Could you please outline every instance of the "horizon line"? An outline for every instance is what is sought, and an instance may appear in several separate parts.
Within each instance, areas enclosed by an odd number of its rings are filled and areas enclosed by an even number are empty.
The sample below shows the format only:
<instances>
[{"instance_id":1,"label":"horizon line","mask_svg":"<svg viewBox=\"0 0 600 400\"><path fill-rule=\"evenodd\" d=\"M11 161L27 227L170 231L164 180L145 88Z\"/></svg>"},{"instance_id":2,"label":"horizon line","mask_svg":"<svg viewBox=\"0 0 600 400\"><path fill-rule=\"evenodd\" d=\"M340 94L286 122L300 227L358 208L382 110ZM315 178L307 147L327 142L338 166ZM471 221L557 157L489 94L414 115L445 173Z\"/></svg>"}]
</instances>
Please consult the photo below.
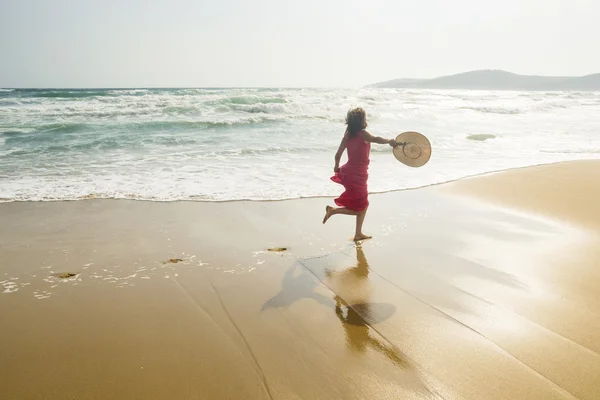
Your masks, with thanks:
<instances>
[{"instance_id":1,"label":"horizon line","mask_svg":"<svg viewBox=\"0 0 600 400\"><path fill-rule=\"evenodd\" d=\"M232 85L214 86L172 86L168 85L162 86L125 86L121 87L117 86L108 86L86 87L82 86L62 87L55 86L23 87L12 87L8 86L0 88L4 90L151 90L160 89L164 90L173 89L189 89L212 90L243 89L354 89L365 88L375 84L383 83L396 80L430 80L447 77L478 72L502 72L518 76L552 78L582 78L600 74L599 72L581 75L548 75L522 74L500 69L495 69L487 68L454 73L427 78L395 78L377 81L361 85L336 85L330 86L312 85L298 86L294 85L276 86L266 86L262 85L254 86L236 86Z\"/></svg>"}]
</instances>

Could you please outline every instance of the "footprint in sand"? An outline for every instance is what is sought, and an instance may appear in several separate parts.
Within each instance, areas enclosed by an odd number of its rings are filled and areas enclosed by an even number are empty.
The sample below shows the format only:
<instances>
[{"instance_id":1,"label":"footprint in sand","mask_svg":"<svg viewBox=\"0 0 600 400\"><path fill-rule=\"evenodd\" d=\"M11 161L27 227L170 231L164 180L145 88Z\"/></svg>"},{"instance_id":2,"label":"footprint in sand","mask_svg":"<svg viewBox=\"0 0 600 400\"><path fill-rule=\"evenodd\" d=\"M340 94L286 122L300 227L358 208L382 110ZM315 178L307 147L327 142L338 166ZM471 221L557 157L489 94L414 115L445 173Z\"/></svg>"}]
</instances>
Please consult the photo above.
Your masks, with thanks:
<instances>
[{"instance_id":1,"label":"footprint in sand","mask_svg":"<svg viewBox=\"0 0 600 400\"><path fill-rule=\"evenodd\" d=\"M74 277L78 274L74 273L67 272L63 273L57 273L52 275L54 276L63 279L67 279L73 277Z\"/></svg>"},{"instance_id":2,"label":"footprint in sand","mask_svg":"<svg viewBox=\"0 0 600 400\"><path fill-rule=\"evenodd\" d=\"M273 247L275 248L271 248L267 249L267 251L272 252L283 252L288 250L288 248L286 247Z\"/></svg>"}]
</instances>

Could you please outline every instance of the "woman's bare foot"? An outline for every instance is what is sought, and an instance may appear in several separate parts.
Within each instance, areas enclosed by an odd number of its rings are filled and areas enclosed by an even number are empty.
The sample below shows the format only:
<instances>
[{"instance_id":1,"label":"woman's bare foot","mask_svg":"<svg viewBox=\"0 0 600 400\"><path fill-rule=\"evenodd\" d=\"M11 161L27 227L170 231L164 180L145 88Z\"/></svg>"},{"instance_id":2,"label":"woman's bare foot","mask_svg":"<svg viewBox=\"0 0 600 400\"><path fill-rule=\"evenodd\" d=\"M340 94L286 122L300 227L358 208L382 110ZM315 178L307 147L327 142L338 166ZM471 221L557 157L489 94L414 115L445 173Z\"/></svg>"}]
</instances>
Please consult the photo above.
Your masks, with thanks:
<instances>
[{"instance_id":1,"label":"woman's bare foot","mask_svg":"<svg viewBox=\"0 0 600 400\"><path fill-rule=\"evenodd\" d=\"M362 234L357 234L354 238L354 240L355 242L365 240L371 239L373 237L360 233Z\"/></svg>"},{"instance_id":2,"label":"woman's bare foot","mask_svg":"<svg viewBox=\"0 0 600 400\"><path fill-rule=\"evenodd\" d=\"M326 212L325 216L323 220L323 224L325 224L329 218L333 215L332 213L333 209L334 208L330 206L326 206Z\"/></svg>"}]
</instances>

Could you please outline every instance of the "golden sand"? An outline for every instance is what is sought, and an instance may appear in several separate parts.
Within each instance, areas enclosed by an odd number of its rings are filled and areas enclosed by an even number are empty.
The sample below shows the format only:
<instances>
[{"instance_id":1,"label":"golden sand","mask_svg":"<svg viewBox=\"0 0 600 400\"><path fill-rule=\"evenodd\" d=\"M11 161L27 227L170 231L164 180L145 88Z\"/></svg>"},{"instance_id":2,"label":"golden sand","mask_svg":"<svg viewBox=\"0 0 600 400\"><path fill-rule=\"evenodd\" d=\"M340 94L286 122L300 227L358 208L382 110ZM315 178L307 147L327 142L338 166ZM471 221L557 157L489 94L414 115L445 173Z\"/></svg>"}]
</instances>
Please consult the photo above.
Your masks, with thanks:
<instances>
[{"instance_id":1,"label":"golden sand","mask_svg":"<svg viewBox=\"0 0 600 400\"><path fill-rule=\"evenodd\" d=\"M510 207L515 207L549 217L570 221L596 230L600 229L600 171L598 161L580 161L552 164L513 170L467 179L445 185L444 189L482 198L487 201Z\"/></svg>"},{"instance_id":2,"label":"golden sand","mask_svg":"<svg viewBox=\"0 0 600 400\"><path fill-rule=\"evenodd\" d=\"M0 204L0 391L2 399L438 399L600 399L600 283L597 232L600 162L582 162L515 170L430 188L373 196L365 228L375 238L358 247L351 243L353 219L336 215L324 226L320 224L327 199L309 199L283 202L177 203L95 200L73 202Z\"/></svg>"}]
</instances>

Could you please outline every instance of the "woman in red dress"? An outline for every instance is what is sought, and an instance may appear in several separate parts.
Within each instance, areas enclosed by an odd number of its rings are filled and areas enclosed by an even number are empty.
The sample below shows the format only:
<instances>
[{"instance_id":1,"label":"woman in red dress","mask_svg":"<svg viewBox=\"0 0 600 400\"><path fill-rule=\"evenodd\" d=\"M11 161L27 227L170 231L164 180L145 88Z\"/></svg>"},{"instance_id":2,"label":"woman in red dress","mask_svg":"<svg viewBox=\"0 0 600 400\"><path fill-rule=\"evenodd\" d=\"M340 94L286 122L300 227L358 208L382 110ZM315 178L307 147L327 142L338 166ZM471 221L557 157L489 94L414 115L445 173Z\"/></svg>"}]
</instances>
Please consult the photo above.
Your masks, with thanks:
<instances>
[{"instance_id":1,"label":"woman in red dress","mask_svg":"<svg viewBox=\"0 0 600 400\"><path fill-rule=\"evenodd\" d=\"M347 128L335 157L334 175L331 180L344 186L345 190L334 202L340 207L326 207L326 214L323 220L324 224L332 215L341 214L356 216L356 227L354 241L358 241L372 238L362 233L362 227L369 203L367 186L369 158L371 143L388 144L393 147L397 146L396 140L373 136L365 130L367 126L365 111L361 108L355 108L348 112L346 118ZM348 162L340 167L339 164L343 153L347 148L348 154Z\"/></svg>"}]
</instances>

